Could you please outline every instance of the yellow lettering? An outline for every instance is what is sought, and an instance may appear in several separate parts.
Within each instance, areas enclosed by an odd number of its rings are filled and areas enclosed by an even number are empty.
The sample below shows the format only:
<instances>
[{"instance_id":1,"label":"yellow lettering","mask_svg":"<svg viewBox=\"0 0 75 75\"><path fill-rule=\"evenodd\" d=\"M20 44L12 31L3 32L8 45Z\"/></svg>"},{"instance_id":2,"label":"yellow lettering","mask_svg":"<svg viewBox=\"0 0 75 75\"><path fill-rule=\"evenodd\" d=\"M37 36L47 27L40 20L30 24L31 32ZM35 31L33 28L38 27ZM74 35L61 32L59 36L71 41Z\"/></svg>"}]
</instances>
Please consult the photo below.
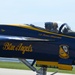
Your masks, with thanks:
<instances>
[{"instance_id":1,"label":"yellow lettering","mask_svg":"<svg viewBox=\"0 0 75 75\"><path fill-rule=\"evenodd\" d=\"M16 46L15 50L18 51L20 51L23 44L24 43L21 43L17 46Z\"/></svg>"},{"instance_id":2,"label":"yellow lettering","mask_svg":"<svg viewBox=\"0 0 75 75\"><path fill-rule=\"evenodd\" d=\"M29 46L29 51L32 52L32 45Z\"/></svg>"},{"instance_id":3,"label":"yellow lettering","mask_svg":"<svg viewBox=\"0 0 75 75\"><path fill-rule=\"evenodd\" d=\"M17 51L21 51L23 55L25 52L32 52L32 45L26 46L23 45L23 43L19 43L19 45L13 45L13 43L7 42L5 42L3 46L3 50L8 50L12 51L10 50Z\"/></svg>"},{"instance_id":4,"label":"yellow lettering","mask_svg":"<svg viewBox=\"0 0 75 75\"><path fill-rule=\"evenodd\" d=\"M12 43L7 42L5 43L4 44L3 50L14 50L15 46L12 45Z\"/></svg>"}]
</instances>

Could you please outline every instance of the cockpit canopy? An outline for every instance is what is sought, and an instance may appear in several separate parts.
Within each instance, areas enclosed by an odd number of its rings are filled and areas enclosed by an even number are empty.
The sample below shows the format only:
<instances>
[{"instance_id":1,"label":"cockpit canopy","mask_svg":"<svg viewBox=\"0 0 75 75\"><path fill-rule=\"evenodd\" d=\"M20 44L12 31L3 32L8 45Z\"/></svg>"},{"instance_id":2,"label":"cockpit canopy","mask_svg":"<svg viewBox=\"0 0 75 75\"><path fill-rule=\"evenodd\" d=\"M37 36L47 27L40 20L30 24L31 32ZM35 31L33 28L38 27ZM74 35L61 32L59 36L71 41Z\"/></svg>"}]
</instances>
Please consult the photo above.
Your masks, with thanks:
<instances>
[{"instance_id":1,"label":"cockpit canopy","mask_svg":"<svg viewBox=\"0 0 75 75\"><path fill-rule=\"evenodd\" d=\"M34 24L35 23L29 25L37 28L46 30L50 32L59 33L63 33L64 34L72 32L72 31L69 26L65 23L64 23L60 25L56 22L47 22L43 23L44 28L38 27L36 23ZM42 23L37 24L41 26L42 26Z\"/></svg>"},{"instance_id":2,"label":"cockpit canopy","mask_svg":"<svg viewBox=\"0 0 75 75\"><path fill-rule=\"evenodd\" d=\"M46 29L52 32L61 33L65 34L66 33L72 32L72 30L70 28L66 23L64 23L59 27L58 23L55 22L47 22L45 23L45 29ZM47 27L47 26L49 26ZM47 28L48 28L48 29Z\"/></svg>"},{"instance_id":3,"label":"cockpit canopy","mask_svg":"<svg viewBox=\"0 0 75 75\"><path fill-rule=\"evenodd\" d=\"M59 33L65 33L63 34L68 33L72 32L71 28L65 23L64 23L60 26L59 31Z\"/></svg>"}]
</instances>

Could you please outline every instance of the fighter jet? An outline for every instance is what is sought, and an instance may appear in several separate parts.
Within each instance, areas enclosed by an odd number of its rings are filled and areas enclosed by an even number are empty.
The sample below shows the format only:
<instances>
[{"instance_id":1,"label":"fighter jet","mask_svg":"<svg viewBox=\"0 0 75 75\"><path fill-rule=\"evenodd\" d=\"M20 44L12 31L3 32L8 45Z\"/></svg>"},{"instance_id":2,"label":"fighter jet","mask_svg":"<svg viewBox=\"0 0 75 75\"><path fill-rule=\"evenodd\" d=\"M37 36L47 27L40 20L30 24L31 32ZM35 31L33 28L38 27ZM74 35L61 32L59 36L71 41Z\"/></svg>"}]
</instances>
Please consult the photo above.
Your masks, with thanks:
<instances>
[{"instance_id":1,"label":"fighter jet","mask_svg":"<svg viewBox=\"0 0 75 75\"><path fill-rule=\"evenodd\" d=\"M67 23L60 24L62 25L58 28L58 23L54 22L45 22L44 24L45 28L37 27L36 25L32 24L0 24L0 36L4 36L0 38L0 57L2 57L19 58L22 62L28 66L33 70L38 72L33 66L35 63L37 67L39 67L37 66L42 67L46 69L42 69L46 71L47 66L48 67L51 68L49 67L56 68L66 70L72 70L72 65L75 65L75 32L71 30ZM32 59L34 60L31 65L26 61L24 60L26 59ZM43 75L46 73L44 71ZM20 39L16 39L16 37L18 38Z\"/></svg>"}]
</instances>

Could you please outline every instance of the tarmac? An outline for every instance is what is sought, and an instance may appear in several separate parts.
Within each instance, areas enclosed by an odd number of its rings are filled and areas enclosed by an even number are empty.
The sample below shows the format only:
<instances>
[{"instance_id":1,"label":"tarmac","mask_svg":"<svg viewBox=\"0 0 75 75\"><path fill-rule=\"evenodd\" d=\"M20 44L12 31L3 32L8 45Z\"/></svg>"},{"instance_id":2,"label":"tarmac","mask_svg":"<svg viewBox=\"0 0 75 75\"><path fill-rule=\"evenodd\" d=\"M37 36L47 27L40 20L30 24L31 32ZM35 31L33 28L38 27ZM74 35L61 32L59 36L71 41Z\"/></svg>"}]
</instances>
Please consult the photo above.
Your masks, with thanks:
<instances>
[{"instance_id":1,"label":"tarmac","mask_svg":"<svg viewBox=\"0 0 75 75\"><path fill-rule=\"evenodd\" d=\"M36 75L36 72L31 71L29 70L22 70L12 69L0 68L0 75ZM57 75L75 75L75 74L71 74L59 73L54 74ZM52 73L52 72L47 72L47 75L53 74Z\"/></svg>"}]
</instances>

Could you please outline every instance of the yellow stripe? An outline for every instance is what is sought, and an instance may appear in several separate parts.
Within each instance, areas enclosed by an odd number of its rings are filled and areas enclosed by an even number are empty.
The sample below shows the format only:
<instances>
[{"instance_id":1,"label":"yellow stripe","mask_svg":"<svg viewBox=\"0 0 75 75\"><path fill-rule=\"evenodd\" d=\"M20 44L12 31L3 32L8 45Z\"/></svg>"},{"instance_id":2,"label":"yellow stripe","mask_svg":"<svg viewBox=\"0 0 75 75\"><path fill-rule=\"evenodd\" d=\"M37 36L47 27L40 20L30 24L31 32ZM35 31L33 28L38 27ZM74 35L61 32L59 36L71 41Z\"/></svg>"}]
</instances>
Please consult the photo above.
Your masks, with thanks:
<instances>
[{"instance_id":1,"label":"yellow stripe","mask_svg":"<svg viewBox=\"0 0 75 75\"><path fill-rule=\"evenodd\" d=\"M58 69L68 70L72 70L73 69L72 65L60 64L58 64Z\"/></svg>"},{"instance_id":2,"label":"yellow stripe","mask_svg":"<svg viewBox=\"0 0 75 75\"><path fill-rule=\"evenodd\" d=\"M36 61L36 65L39 66L43 66L52 67L64 70L72 70L73 69L72 65L63 64L59 64L58 62L46 61Z\"/></svg>"},{"instance_id":3,"label":"yellow stripe","mask_svg":"<svg viewBox=\"0 0 75 75\"><path fill-rule=\"evenodd\" d=\"M58 66L58 62L54 62L46 61L36 61L36 64L39 65L49 66L53 66L57 67Z\"/></svg>"},{"instance_id":4,"label":"yellow stripe","mask_svg":"<svg viewBox=\"0 0 75 75\"><path fill-rule=\"evenodd\" d=\"M26 25L22 24L10 24L7 26L15 26L25 28L33 30L38 30L36 31L44 32L49 34L53 34L61 37L62 36L69 38L74 38L75 40L75 37L65 35L61 34L53 33L54 32L49 32L45 30L43 30L29 26L25 24Z\"/></svg>"}]
</instances>

